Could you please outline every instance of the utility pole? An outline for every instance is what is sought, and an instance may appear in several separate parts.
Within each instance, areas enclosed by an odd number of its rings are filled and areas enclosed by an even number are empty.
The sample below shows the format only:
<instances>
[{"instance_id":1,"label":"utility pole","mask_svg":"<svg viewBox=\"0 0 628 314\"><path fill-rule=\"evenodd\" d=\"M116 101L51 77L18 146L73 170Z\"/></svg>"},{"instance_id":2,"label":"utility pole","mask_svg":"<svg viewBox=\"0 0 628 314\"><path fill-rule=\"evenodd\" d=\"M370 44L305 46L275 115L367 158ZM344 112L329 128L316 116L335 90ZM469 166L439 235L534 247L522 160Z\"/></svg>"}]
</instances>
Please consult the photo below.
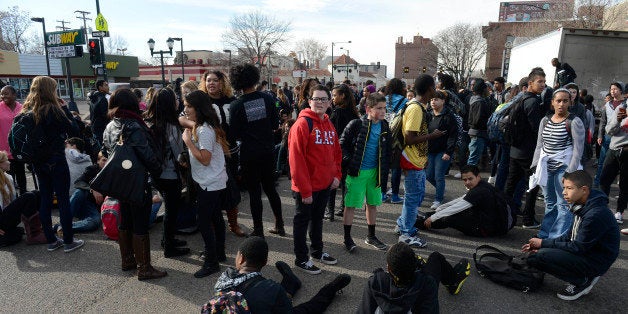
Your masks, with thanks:
<instances>
[{"instance_id":1,"label":"utility pole","mask_svg":"<svg viewBox=\"0 0 628 314\"><path fill-rule=\"evenodd\" d=\"M67 92L70 98L70 103L69 101L68 108L72 111L77 111L78 113L78 108L74 100L74 96L73 85L71 74L71 68L69 58L65 58L66 74L66 86ZM62 20L56 20L62 25L55 28L60 29L63 31L69 30L69 27L64 26L70 22Z\"/></svg>"},{"instance_id":2,"label":"utility pole","mask_svg":"<svg viewBox=\"0 0 628 314\"><path fill-rule=\"evenodd\" d=\"M104 43L103 37L98 37L100 38L101 46L100 44L101 54L101 59L103 66L102 68L103 72L103 78L106 82L107 80L106 60L105 56ZM100 15L100 9L99 0L96 0L96 3L97 15Z\"/></svg>"},{"instance_id":3,"label":"utility pole","mask_svg":"<svg viewBox=\"0 0 628 314\"><path fill-rule=\"evenodd\" d=\"M70 23L67 21L62 20L58 20L56 21L62 24L61 26L57 26L56 28L61 30L64 31L69 29L70 28L65 26L65 25Z\"/></svg>"},{"instance_id":4,"label":"utility pole","mask_svg":"<svg viewBox=\"0 0 628 314\"><path fill-rule=\"evenodd\" d=\"M91 14L91 12L77 10L73 12L76 13L78 13L82 15L82 17L80 16L76 16L76 18L83 20L84 28L83 26L85 37L85 41L87 44L88 40L88 32L87 28L86 23L87 20L91 21L93 19L89 18L88 18L85 16Z\"/></svg>"}]
</instances>

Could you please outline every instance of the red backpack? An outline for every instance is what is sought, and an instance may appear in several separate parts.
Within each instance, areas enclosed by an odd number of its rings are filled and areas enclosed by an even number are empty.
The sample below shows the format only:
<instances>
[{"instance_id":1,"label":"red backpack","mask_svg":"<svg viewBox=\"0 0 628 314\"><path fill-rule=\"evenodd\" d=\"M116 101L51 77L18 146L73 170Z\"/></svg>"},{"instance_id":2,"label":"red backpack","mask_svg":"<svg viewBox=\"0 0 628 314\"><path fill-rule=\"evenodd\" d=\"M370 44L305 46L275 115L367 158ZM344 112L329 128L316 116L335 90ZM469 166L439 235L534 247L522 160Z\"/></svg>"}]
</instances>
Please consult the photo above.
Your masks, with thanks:
<instances>
[{"instance_id":1,"label":"red backpack","mask_svg":"<svg viewBox=\"0 0 628 314\"><path fill-rule=\"evenodd\" d=\"M103 230L105 234L109 239L114 240L118 240L118 228L120 221L120 204L118 200L114 198L110 197L106 197L101 207L101 217Z\"/></svg>"}]
</instances>

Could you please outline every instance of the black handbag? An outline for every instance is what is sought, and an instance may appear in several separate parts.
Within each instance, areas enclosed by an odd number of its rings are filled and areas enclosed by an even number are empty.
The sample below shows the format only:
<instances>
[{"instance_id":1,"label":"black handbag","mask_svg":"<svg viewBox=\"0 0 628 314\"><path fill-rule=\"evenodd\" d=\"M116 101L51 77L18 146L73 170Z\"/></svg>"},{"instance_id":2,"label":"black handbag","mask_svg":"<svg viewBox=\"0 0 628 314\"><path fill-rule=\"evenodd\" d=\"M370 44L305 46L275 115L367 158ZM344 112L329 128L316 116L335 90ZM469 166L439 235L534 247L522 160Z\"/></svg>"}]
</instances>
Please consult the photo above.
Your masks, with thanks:
<instances>
[{"instance_id":1,"label":"black handbag","mask_svg":"<svg viewBox=\"0 0 628 314\"><path fill-rule=\"evenodd\" d=\"M139 205L143 204L144 200L146 177L146 168L137 156L132 146L125 143L123 138L124 130L123 126L117 143L105 166L90 183L90 188L106 196L112 197L124 202L127 202Z\"/></svg>"}]
</instances>

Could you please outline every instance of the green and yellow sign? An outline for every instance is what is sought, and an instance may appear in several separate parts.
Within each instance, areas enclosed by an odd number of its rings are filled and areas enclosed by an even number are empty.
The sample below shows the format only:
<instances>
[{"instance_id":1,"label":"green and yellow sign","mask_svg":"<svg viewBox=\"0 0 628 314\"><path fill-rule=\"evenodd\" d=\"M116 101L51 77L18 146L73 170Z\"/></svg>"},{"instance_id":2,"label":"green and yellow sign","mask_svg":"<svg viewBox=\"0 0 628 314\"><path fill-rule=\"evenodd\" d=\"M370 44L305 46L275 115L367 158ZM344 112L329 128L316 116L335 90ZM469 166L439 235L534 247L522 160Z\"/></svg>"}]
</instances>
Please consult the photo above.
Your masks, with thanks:
<instances>
[{"instance_id":1,"label":"green and yellow sign","mask_svg":"<svg viewBox=\"0 0 628 314\"><path fill-rule=\"evenodd\" d=\"M48 47L66 46L70 46L81 45L85 44L85 37L82 29L73 29L75 30L70 30L55 32L50 32L46 33L46 39Z\"/></svg>"}]
</instances>

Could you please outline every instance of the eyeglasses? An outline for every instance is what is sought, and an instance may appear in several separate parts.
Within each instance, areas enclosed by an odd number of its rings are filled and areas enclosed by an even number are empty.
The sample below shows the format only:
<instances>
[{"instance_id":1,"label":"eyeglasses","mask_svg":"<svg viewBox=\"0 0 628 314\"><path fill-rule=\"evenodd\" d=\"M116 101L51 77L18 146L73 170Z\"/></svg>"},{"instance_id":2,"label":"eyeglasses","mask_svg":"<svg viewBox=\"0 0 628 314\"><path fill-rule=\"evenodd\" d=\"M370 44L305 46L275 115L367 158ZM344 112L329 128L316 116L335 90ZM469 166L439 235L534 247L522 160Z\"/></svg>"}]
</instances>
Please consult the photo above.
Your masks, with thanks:
<instances>
[{"instance_id":1,"label":"eyeglasses","mask_svg":"<svg viewBox=\"0 0 628 314\"><path fill-rule=\"evenodd\" d=\"M329 101L329 98L325 97L313 97L309 99L315 102L325 102Z\"/></svg>"}]
</instances>

